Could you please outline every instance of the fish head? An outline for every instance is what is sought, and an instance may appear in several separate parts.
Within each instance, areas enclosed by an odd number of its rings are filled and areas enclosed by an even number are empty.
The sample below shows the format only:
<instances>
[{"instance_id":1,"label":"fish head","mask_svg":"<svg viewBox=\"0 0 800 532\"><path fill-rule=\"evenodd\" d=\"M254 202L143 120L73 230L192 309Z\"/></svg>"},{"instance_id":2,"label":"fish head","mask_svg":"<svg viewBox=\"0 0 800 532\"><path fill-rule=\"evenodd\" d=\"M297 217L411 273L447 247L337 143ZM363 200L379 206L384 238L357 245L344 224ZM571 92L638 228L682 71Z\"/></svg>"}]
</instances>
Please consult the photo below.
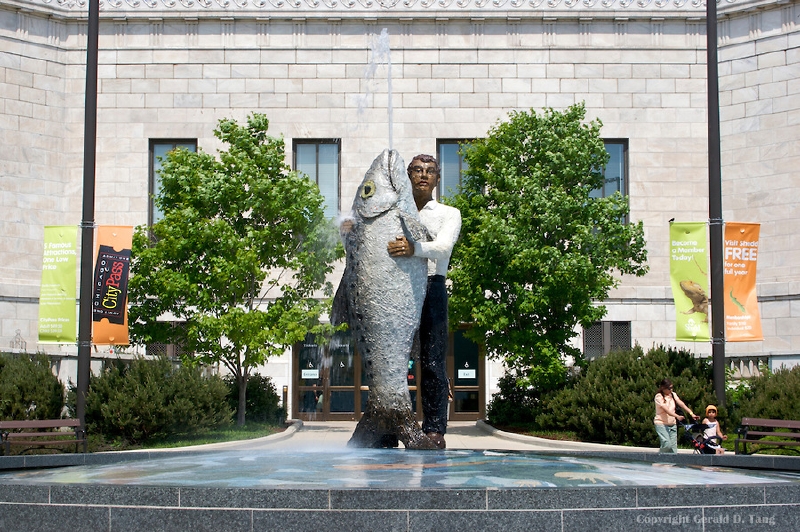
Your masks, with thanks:
<instances>
[{"instance_id":1,"label":"fish head","mask_svg":"<svg viewBox=\"0 0 800 532\"><path fill-rule=\"evenodd\" d=\"M405 164L397 151L387 149L376 157L360 185L353 203L353 210L364 218L374 218L413 199L411 184L405 172Z\"/></svg>"}]
</instances>

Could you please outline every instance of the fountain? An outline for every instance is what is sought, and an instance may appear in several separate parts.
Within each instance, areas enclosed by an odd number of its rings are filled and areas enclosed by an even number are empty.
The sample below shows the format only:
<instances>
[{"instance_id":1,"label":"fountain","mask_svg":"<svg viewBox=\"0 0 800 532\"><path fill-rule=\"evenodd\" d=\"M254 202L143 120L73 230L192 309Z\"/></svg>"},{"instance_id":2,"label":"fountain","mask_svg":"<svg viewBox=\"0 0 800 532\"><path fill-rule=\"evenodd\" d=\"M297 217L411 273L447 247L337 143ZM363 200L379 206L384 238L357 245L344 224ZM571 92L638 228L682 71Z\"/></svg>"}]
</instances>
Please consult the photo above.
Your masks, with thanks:
<instances>
[{"instance_id":1,"label":"fountain","mask_svg":"<svg viewBox=\"0 0 800 532\"><path fill-rule=\"evenodd\" d=\"M542 452L474 450L429 451L331 448L324 450L299 449L292 439L252 445L256 450L187 450L0 458L0 467L29 467L0 474L0 527L11 530L50 530L67 521L84 530L176 530L306 531L323 527L345 530L590 530L719 529L708 524L725 523L772 523L775 530L795 530L800 508L800 474L736 469L731 466L800 468L794 457L782 457L678 454L667 457L651 452Z\"/></svg>"},{"instance_id":2,"label":"fountain","mask_svg":"<svg viewBox=\"0 0 800 532\"><path fill-rule=\"evenodd\" d=\"M34 531L67 527L95 531L187 530L304 531L328 528L346 530L598 530L650 530L654 528L713 530L739 525L752 529L770 526L778 530L796 530L800 511L800 466L794 457L713 455L664 455L639 451L536 452L512 450L417 450L349 449L344 446L310 449L299 448L292 437L281 436L254 442L238 442L238 450L180 450L0 457L0 529ZM374 70L382 56L388 66L389 155L392 151L392 104L388 30L383 30L373 46L370 67ZM386 431L377 423L365 441ZM360 195L373 194L362 184Z\"/></svg>"}]
</instances>

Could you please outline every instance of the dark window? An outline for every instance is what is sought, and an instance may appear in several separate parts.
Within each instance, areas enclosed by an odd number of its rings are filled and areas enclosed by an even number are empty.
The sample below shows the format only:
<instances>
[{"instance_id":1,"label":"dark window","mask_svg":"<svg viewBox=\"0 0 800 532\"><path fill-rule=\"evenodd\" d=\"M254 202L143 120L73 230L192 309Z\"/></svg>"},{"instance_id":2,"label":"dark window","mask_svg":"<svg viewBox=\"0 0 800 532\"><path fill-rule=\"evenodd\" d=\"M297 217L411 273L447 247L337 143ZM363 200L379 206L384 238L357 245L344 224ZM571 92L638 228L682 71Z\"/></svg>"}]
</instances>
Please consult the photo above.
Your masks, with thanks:
<instances>
[{"instance_id":1,"label":"dark window","mask_svg":"<svg viewBox=\"0 0 800 532\"><path fill-rule=\"evenodd\" d=\"M605 140L605 147L610 156L609 161L604 169L604 173L605 179L602 187L594 190L591 194L592 197L606 197L618 192L624 196L628 194L627 161L628 144L627 140Z\"/></svg>"},{"instance_id":2,"label":"dark window","mask_svg":"<svg viewBox=\"0 0 800 532\"><path fill-rule=\"evenodd\" d=\"M340 139L330 139L326 140L293 140L293 157L295 170L308 176L312 181L316 182L324 199L324 209L327 217L333 218L339 215L340 209L339 201L340 193Z\"/></svg>"},{"instance_id":3,"label":"dark window","mask_svg":"<svg viewBox=\"0 0 800 532\"><path fill-rule=\"evenodd\" d=\"M160 191L161 183L159 172L162 164L162 160L166 157L167 153L179 147L184 148L192 152L196 152L197 148L197 139L151 139L149 145L149 204L148 221L150 226L163 218L163 214L155 205L153 201L154 196Z\"/></svg>"},{"instance_id":4,"label":"dark window","mask_svg":"<svg viewBox=\"0 0 800 532\"><path fill-rule=\"evenodd\" d=\"M462 144L468 144L470 140L437 140L437 158L439 162L441 172L440 177L438 195L439 199L450 197L459 192L463 173L467 168L467 164L463 157L459 152Z\"/></svg>"},{"instance_id":5,"label":"dark window","mask_svg":"<svg viewBox=\"0 0 800 532\"><path fill-rule=\"evenodd\" d=\"M590 360L607 354L612 351L631 349L631 326L630 322L617 321L602 321L594 323L591 327L583 329L583 352L586 359Z\"/></svg>"}]
</instances>

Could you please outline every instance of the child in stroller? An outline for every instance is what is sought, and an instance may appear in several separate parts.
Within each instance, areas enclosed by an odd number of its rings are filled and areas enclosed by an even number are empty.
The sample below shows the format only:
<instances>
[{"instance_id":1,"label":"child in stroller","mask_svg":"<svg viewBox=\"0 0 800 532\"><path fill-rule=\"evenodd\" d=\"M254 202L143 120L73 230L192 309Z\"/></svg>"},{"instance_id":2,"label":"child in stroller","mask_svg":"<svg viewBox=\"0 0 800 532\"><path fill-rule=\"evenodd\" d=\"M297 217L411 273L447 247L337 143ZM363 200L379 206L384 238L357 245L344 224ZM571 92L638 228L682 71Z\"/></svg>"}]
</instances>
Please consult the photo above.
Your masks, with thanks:
<instances>
[{"instance_id":1,"label":"child in stroller","mask_svg":"<svg viewBox=\"0 0 800 532\"><path fill-rule=\"evenodd\" d=\"M706 417L700 422L686 420L683 425L684 429L684 438L688 440L693 446L695 453L704 454L723 454L724 450L721 445L722 441L728 438L721 431L719 422L716 417L717 413L717 408L713 405L709 405L706 409Z\"/></svg>"}]
</instances>

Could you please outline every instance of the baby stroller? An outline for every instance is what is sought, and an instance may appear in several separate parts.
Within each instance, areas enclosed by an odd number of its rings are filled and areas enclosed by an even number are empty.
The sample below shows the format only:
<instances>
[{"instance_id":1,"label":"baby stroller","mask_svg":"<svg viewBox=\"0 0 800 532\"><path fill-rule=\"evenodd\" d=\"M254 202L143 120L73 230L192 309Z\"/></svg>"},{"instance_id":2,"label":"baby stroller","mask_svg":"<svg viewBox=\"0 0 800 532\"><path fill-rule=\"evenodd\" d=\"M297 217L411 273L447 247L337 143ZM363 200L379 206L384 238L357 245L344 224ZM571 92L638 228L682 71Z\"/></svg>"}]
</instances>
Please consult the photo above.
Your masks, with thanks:
<instances>
[{"instance_id":1,"label":"baby stroller","mask_svg":"<svg viewBox=\"0 0 800 532\"><path fill-rule=\"evenodd\" d=\"M721 446L721 440L717 435L709 436L705 432L710 428L709 425L694 421L687 417L682 425L684 429L683 438L691 444L696 454L716 454L716 449Z\"/></svg>"}]
</instances>

